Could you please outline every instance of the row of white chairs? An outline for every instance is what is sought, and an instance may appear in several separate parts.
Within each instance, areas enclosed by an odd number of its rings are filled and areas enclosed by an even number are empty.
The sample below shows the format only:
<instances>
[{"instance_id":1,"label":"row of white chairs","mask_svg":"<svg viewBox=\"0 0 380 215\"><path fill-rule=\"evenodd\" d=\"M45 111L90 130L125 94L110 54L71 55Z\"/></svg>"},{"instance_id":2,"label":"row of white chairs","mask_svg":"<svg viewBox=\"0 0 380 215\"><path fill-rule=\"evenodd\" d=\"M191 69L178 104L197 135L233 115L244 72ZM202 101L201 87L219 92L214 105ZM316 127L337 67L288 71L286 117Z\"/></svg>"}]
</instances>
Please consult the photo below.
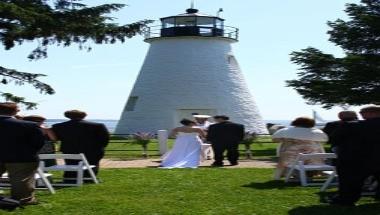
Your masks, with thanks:
<instances>
[{"instance_id":1,"label":"row of white chairs","mask_svg":"<svg viewBox=\"0 0 380 215\"><path fill-rule=\"evenodd\" d=\"M334 185L338 185L337 178L338 180L338 175L335 166L327 164L318 165L312 164L305 164L305 161L312 159L320 159L325 161L337 158L336 154L332 153L326 153L304 154L300 153L296 160L290 167L285 179L286 182L289 182L294 174L298 174L296 175L299 176L300 180L302 186L311 186L316 185L321 186L320 191L323 192L327 190L330 186ZM309 183L307 179L307 171L319 171L326 175L325 181L321 181L324 183ZM371 182L370 177L366 185L368 190L361 193L364 195L374 195L375 193L373 190L378 186L379 186L378 182Z\"/></svg>"},{"instance_id":2,"label":"row of white chairs","mask_svg":"<svg viewBox=\"0 0 380 215\"><path fill-rule=\"evenodd\" d=\"M40 162L39 167L35 176L37 183L44 186L53 194L55 193L54 186L82 186L84 180L90 180L96 184L100 183L92 169L96 166L89 164L84 154L39 154ZM319 159L323 160L334 159L337 157L334 153L322 153L306 154L300 153L294 163L289 167L286 175L285 182L289 182L294 174L298 174L302 186L309 186L322 185L321 191L325 191L330 185L333 185L333 181L337 176L335 167L328 164L306 164L307 161L311 159ZM53 183L48 179L52 176L51 171L63 171L76 172L77 177L74 179L76 183L60 183ZM329 176L324 183L308 183L307 172L310 171L320 171ZM63 162L57 162L57 164L52 166L45 166L45 160L52 160L50 159L59 160L77 160L79 164L73 165L68 165ZM85 170L89 172L90 176L88 179L84 177ZM5 173L0 179L5 179L8 177ZM0 182L0 186L7 185Z\"/></svg>"},{"instance_id":3,"label":"row of white chairs","mask_svg":"<svg viewBox=\"0 0 380 215\"><path fill-rule=\"evenodd\" d=\"M47 188L53 195L55 192L54 186L60 186L58 187L67 186L82 186L85 180L90 180L97 185L99 182L93 170L95 166L89 164L84 154L39 154L40 161L39 166L35 175L36 183ZM76 178L74 179L77 183L68 183L64 181L68 178L62 178L64 179L62 183L51 183L51 180L48 180L54 175L50 173L52 171L76 172ZM68 165L59 160L74 160L78 161L78 164L72 165ZM50 166L45 166L45 160L56 160L58 164ZM0 179L5 180L9 179L6 173L0 176ZM85 170L89 172L90 176L89 178L84 178L84 174ZM0 187L5 187L9 186L9 183L0 183Z\"/></svg>"}]
</instances>

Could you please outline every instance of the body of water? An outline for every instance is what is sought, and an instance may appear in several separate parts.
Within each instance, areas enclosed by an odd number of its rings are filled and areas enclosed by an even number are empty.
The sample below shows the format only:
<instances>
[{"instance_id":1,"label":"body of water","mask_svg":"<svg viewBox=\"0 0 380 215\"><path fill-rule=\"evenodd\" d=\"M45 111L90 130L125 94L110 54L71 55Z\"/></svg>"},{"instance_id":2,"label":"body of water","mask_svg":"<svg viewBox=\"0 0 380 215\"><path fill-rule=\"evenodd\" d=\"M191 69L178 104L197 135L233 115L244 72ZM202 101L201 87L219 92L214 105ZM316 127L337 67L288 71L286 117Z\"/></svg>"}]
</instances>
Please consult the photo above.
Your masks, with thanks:
<instances>
[{"instance_id":1,"label":"body of water","mask_svg":"<svg viewBox=\"0 0 380 215\"><path fill-rule=\"evenodd\" d=\"M110 120L98 119L94 119L92 120L88 120L91 121L101 123L105 124L105 125L110 132L113 133L116 127L118 120ZM269 123L285 125L286 126L290 125L291 121L292 120L264 120L265 123ZM46 123L49 127L54 124L63 122L68 120L62 119L49 119L45 121L47 122Z\"/></svg>"}]
</instances>

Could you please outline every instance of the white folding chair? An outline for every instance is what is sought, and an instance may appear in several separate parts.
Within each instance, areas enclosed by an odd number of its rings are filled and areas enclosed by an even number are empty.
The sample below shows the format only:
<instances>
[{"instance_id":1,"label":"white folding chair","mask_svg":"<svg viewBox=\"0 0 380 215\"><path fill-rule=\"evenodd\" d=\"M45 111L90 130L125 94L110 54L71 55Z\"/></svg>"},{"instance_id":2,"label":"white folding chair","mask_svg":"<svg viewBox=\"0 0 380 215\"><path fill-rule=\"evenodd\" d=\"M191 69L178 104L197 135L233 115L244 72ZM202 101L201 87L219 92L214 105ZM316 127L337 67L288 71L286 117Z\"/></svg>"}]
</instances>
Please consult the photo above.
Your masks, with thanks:
<instances>
[{"instance_id":1,"label":"white folding chair","mask_svg":"<svg viewBox=\"0 0 380 215\"><path fill-rule=\"evenodd\" d=\"M52 175L53 174L45 173L43 172L41 168L38 168L36 173L35 176L36 184L41 184L47 188L51 194L55 194L56 193L55 190L52 185L48 179L48 177L51 177ZM1 176L0 175L0 179L5 180L9 180L8 174L6 173ZM8 187L11 185L8 183L0 183L0 187Z\"/></svg>"},{"instance_id":2,"label":"white folding chair","mask_svg":"<svg viewBox=\"0 0 380 215\"><path fill-rule=\"evenodd\" d=\"M334 179L336 179L338 176L336 172L336 170L332 171L324 171L325 174L329 175L329 176L321 188L320 191L323 192L327 190L329 186L333 185L337 185L339 183L333 183Z\"/></svg>"},{"instance_id":3,"label":"white folding chair","mask_svg":"<svg viewBox=\"0 0 380 215\"><path fill-rule=\"evenodd\" d=\"M99 182L92 168L96 168L95 167L94 165L89 165L89 164L84 154L80 153L82 154L40 154L39 157L41 161L40 162L40 168L44 171L60 171L77 172L76 184L70 183L65 183L65 182L57 184L53 184L53 185L58 186L80 186L82 185L84 180L87 179L93 180L92 181L96 184L100 183ZM46 167L45 164L44 160L49 160L47 159L52 159L59 160L57 159L70 160L77 160L79 164L72 165L60 164L59 163L61 162L57 162L58 164L53 166ZM84 178L83 176L85 171L88 171L90 175L90 178Z\"/></svg>"},{"instance_id":4,"label":"white folding chair","mask_svg":"<svg viewBox=\"0 0 380 215\"><path fill-rule=\"evenodd\" d=\"M328 179L326 181L323 185L320 190L322 192L326 191L330 186L337 185L339 186L339 183L337 182L333 182L333 181L338 179L339 177L336 171L324 171L325 174L329 175ZM373 191L363 191L362 194L363 196L374 195L377 193ZM378 186L377 182L375 182L375 183L370 186ZM374 188L371 189L375 190Z\"/></svg>"},{"instance_id":5,"label":"white folding chair","mask_svg":"<svg viewBox=\"0 0 380 215\"><path fill-rule=\"evenodd\" d=\"M336 155L333 153L316 153L306 154L300 153L297 158L295 162L291 165L289 170L286 176L285 182L289 182L290 179L293 174L297 171L298 171L300 179L301 184L302 186L319 185L323 185L320 183L308 183L307 180L306 172L311 171L335 171L335 167L331 165L325 164L305 164L305 161L313 159L319 159L323 160L332 159L336 158Z\"/></svg>"}]
</instances>

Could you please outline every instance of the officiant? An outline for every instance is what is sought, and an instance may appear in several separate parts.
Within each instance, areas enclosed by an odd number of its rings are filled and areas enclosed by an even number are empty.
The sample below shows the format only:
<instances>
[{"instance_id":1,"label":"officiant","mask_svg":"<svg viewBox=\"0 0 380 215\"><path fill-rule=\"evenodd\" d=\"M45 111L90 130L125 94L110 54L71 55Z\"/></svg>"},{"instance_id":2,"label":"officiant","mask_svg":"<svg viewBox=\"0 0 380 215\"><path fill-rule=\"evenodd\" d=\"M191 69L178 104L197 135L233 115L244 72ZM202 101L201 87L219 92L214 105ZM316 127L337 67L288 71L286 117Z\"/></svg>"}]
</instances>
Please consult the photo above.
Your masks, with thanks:
<instances>
[{"instance_id":1,"label":"officiant","mask_svg":"<svg viewBox=\"0 0 380 215\"><path fill-rule=\"evenodd\" d=\"M193 126L199 128L200 128L205 131L207 131L210 125L214 124L210 122L209 119L212 116L207 115L193 114L193 116L196 122L196 126Z\"/></svg>"},{"instance_id":2,"label":"officiant","mask_svg":"<svg viewBox=\"0 0 380 215\"><path fill-rule=\"evenodd\" d=\"M208 115L201 115L197 113L193 113L195 114L192 114L195 120L196 124L196 125L192 127L203 129L202 130L206 133L206 135L209 128L209 126L213 124L208 119L212 117ZM201 146L201 159L204 160L208 160L213 158L214 156L213 150L212 149L211 144L203 143ZM205 141L206 141L206 139L202 140Z\"/></svg>"}]
</instances>

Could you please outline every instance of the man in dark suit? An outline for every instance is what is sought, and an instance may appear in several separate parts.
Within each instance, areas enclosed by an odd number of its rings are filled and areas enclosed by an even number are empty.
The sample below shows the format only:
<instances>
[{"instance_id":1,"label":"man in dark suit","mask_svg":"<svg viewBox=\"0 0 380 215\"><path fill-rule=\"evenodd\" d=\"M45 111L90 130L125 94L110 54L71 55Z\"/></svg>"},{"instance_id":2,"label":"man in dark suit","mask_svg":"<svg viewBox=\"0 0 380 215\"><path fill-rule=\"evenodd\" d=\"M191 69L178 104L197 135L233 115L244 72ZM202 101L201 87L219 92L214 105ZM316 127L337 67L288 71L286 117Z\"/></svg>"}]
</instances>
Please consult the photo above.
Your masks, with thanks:
<instances>
[{"instance_id":1,"label":"man in dark suit","mask_svg":"<svg viewBox=\"0 0 380 215\"><path fill-rule=\"evenodd\" d=\"M359 200L364 182L369 176L380 176L380 106L370 106L365 108L361 109L360 113L364 120L356 122L349 122L339 128L335 133L332 138L338 145L338 156L337 169L339 177L339 187L338 196L327 200L331 204L352 206Z\"/></svg>"},{"instance_id":2,"label":"man in dark suit","mask_svg":"<svg viewBox=\"0 0 380 215\"><path fill-rule=\"evenodd\" d=\"M0 103L0 176L5 172L8 172L11 188L11 194L12 198L18 200L23 204L35 204L36 200L34 196L35 182L35 174L38 167L38 157L37 153L44 144L45 139L42 131L36 123L28 122L16 119L14 117L18 111L18 106L14 103Z\"/></svg>"},{"instance_id":3,"label":"man in dark suit","mask_svg":"<svg viewBox=\"0 0 380 215\"><path fill-rule=\"evenodd\" d=\"M93 169L96 175L99 169L99 164L104 155L104 148L108 145L109 139L109 134L104 124L91 122L84 120L87 115L86 113L78 110L71 110L64 113L65 117L69 118L71 120L61 123L55 124L51 127L57 137L61 142L61 147L60 151L65 154L76 154L83 153L88 161L90 165L94 165L97 167ZM75 178L76 176L75 172L65 172L65 178ZM66 165L75 164L75 161L66 160ZM88 177L88 174L85 175Z\"/></svg>"},{"instance_id":4,"label":"man in dark suit","mask_svg":"<svg viewBox=\"0 0 380 215\"><path fill-rule=\"evenodd\" d=\"M330 144L332 153L333 152L336 152L337 148L337 147L336 143L334 143L332 138L331 138L333 134L339 127L348 122L357 121L358 119L356 112L352 111L342 111L338 113L338 118L341 120L326 123L325 127L323 128L323 132L327 134L329 138L328 144Z\"/></svg>"},{"instance_id":5,"label":"man in dark suit","mask_svg":"<svg viewBox=\"0 0 380 215\"><path fill-rule=\"evenodd\" d=\"M227 157L231 165L238 165L238 159L239 155L238 150L239 143L244 139L245 131L244 126L240 124L230 122L228 116L221 115L219 116L215 116L214 119L216 123L210 126L208 131L207 140L211 142L214 153L214 159L215 161L212 166L219 167L223 167L224 151L227 150Z\"/></svg>"}]
</instances>

